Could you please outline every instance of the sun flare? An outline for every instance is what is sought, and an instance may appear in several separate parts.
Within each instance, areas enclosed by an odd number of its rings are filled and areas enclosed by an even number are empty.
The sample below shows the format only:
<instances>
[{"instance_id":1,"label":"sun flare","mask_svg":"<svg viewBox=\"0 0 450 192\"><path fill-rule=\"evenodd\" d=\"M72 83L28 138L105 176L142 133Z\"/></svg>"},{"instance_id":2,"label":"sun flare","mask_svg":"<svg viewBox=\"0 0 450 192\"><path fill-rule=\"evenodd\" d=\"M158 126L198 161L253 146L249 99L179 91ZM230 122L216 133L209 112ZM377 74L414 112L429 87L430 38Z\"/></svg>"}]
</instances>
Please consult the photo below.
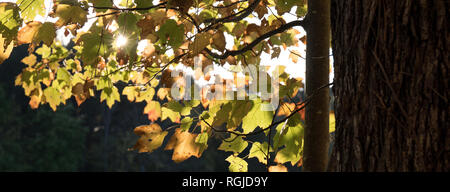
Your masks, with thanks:
<instances>
[{"instance_id":1,"label":"sun flare","mask_svg":"<svg viewBox=\"0 0 450 192\"><path fill-rule=\"evenodd\" d=\"M125 36L121 35L119 35L115 41L115 46L119 48L124 46L127 42L127 38Z\"/></svg>"}]
</instances>

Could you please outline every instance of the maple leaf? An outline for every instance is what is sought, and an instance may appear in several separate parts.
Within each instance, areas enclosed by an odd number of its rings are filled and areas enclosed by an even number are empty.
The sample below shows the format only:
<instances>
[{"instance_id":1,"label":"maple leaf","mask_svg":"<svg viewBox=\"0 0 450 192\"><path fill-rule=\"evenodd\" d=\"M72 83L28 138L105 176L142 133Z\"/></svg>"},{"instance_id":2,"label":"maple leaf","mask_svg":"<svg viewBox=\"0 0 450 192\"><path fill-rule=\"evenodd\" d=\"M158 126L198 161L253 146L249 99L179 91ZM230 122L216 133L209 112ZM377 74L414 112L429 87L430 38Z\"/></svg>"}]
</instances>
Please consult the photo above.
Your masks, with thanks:
<instances>
[{"instance_id":1,"label":"maple leaf","mask_svg":"<svg viewBox=\"0 0 450 192\"><path fill-rule=\"evenodd\" d=\"M266 164L267 162L267 158L268 148L268 144L269 143L265 142L262 144L259 142L254 142L250 150L248 158L251 158L256 157L260 163Z\"/></svg>"},{"instance_id":2,"label":"maple leaf","mask_svg":"<svg viewBox=\"0 0 450 192\"><path fill-rule=\"evenodd\" d=\"M87 20L87 12L84 10L79 6L74 6L66 4L59 4L56 6L55 15L60 18L59 19L55 24L60 27L64 25L71 24L71 23L75 24L79 24L82 27Z\"/></svg>"},{"instance_id":3,"label":"maple leaf","mask_svg":"<svg viewBox=\"0 0 450 192\"><path fill-rule=\"evenodd\" d=\"M213 44L218 50L223 52L224 51L226 46L226 42L225 37L223 32L219 31L220 32L215 33L212 38Z\"/></svg>"},{"instance_id":4,"label":"maple leaf","mask_svg":"<svg viewBox=\"0 0 450 192\"><path fill-rule=\"evenodd\" d=\"M175 49L179 47L182 43L184 39L184 28L183 24L179 25L177 24L175 20L169 19L164 23L156 33L158 35L159 39L159 40L163 45L166 44L173 47Z\"/></svg>"},{"instance_id":5,"label":"maple leaf","mask_svg":"<svg viewBox=\"0 0 450 192\"><path fill-rule=\"evenodd\" d=\"M231 155L225 160L230 163L229 170L231 172L247 172L248 170L248 163L244 160L241 158L234 155Z\"/></svg>"},{"instance_id":6,"label":"maple leaf","mask_svg":"<svg viewBox=\"0 0 450 192\"><path fill-rule=\"evenodd\" d=\"M44 22L39 28L33 39L34 42L39 43L42 41L48 46L51 46L56 36L56 28L54 24L50 22Z\"/></svg>"},{"instance_id":7,"label":"maple leaf","mask_svg":"<svg viewBox=\"0 0 450 192\"><path fill-rule=\"evenodd\" d=\"M145 125L139 126L134 129L134 133L140 137L139 139L133 147L132 149L134 150L138 150L139 153L145 152L149 152L149 153L153 151L161 146L164 140L164 139L168 132L166 131L162 131L160 126L157 124L151 124L149 125Z\"/></svg>"},{"instance_id":8,"label":"maple leaf","mask_svg":"<svg viewBox=\"0 0 450 192\"><path fill-rule=\"evenodd\" d=\"M3 42L2 46L0 46L0 50L2 47L7 48L5 47L11 44L11 43L15 38L18 32L19 28L22 24L22 19L20 15L19 9L15 3L6 2L2 2L1 4L0 2L0 35Z\"/></svg>"},{"instance_id":9,"label":"maple leaf","mask_svg":"<svg viewBox=\"0 0 450 192\"><path fill-rule=\"evenodd\" d=\"M143 113L148 115L148 119L153 122L157 120L160 116L161 118L161 110L160 103L156 101L147 101L147 104L145 108Z\"/></svg>"},{"instance_id":10,"label":"maple leaf","mask_svg":"<svg viewBox=\"0 0 450 192\"><path fill-rule=\"evenodd\" d=\"M184 132L180 129L176 129L175 132L170 139L165 148L165 150L173 150L172 160L177 163L179 163L185 160L186 160L192 156L199 158L202 154L205 149L205 146L201 144L196 143L195 140L198 134L188 133L190 132L184 131Z\"/></svg>"},{"instance_id":11,"label":"maple leaf","mask_svg":"<svg viewBox=\"0 0 450 192\"><path fill-rule=\"evenodd\" d=\"M18 4L21 11L21 14L25 21L29 21L33 20L36 16L37 15L41 15L42 17L45 13L45 0L18 0L17 3Z\"/></svg>"},{"instance_id":12,"label":"maple leaf","mask_svg":"<svg viewBox=\"0 0 450 192\"><path fill-rule=\"evenodd\" d=\"M36 55L32 54L31 54L20 61L25 64L26 64L31 67L35 64L37 59ZM1 50L1 46L0 48Z\"/></svg>"},{"instance_id":13,"label":"maple leaf","mask_svg":"<svg viewBox=\"0 0 450 192\"><path fill-rule=\"evenodd\" d=\"M288 172L287 168L285 166L281 164L277 164L276 166L270 166L268 170L270 172Z\"/></svg>"},{"instance_id":14,"label":"maple leaf","mask_svg":"<svg viewBox=\"0 0 450 192\"><path fill-rule=\"evenodd\" d=\"M28 22L27 25L20 30L19 31L17 35L18 45L32 43L33 40L35 35L38 31L42 24L41 22L37 21L31 21L33 22Z\"/></svg>"},{"instance_id":15,"label":"maple leaf","mask_svg":"<svg viewBox=\"0 0 450 192\"><path fill-rule=\"evenodd\" d=\"M189 46L189 50L192 51L192 55L196 55L201 52L204 48L210 44L212 40L210 39L214 36L208 32L202 32L204 33L196 34L193 42Z\"/></svg>"},{"instance_id":16,"label":"maple leaf","mask_svg":"<svg viewBox=\"0 0 450 192\"><path fill-rule=\"evenodd\" d=\"M256 127L265 128L269 126L271 124L273 115L273 111L265 111L261 110L261 105L264 103L259 99L255 99L257 100L253 100L253 105L251 109L242 120L243 124L242 125L243 133L249 133L253 131Z\"/></svg>"},{"instance_id":17,"label":"maple leaf","mask_svg":"<svg viewBox=\"0 0 450 192\"><path fill-rule=\"evenodd\" d=\"M240 153L247 148L248 144L249 143L241 138L243 137L237 136L232 136L226 140L222 141L222 143L218 148L218 150L229 151L229 152Z\"/></svg>"}]
</instances>

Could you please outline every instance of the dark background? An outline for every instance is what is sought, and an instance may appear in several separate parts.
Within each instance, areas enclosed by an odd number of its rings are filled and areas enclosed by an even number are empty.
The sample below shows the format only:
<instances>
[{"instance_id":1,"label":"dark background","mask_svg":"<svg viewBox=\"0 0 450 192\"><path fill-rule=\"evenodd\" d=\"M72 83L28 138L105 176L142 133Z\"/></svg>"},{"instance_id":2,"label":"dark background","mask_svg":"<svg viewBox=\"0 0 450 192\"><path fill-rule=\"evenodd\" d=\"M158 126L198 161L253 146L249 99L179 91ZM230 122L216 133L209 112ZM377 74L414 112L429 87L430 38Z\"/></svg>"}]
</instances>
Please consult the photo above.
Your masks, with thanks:
<instances>
[{"instance_id":1,"label":"dark background","mask_svg":"<svg viewBox=\"0 0 450 192\"><path fill-rule=\"evenodd\" d=\"M163 151L165 144L157 150L151 153L139 153L127 150L134 145L138 138L133 132L134 127L151 123L143 113L144 103L131 103L122 95L121 102L115 104L110 110L105 103L99 103L99 94L87 100L78 107L74 99L70 99L65 106L59 106L57 111L53 112L47 104L39 106L35 111L28 106L29 98L25 95L22 87L14 85L14 80L26 65L20 62L29 53L27 44L14 48L9 59L0 65L0 171L131 171L135 172L146 171L228 171L229 164L224 160L232 153L216 150L222 141L218 139L210 139L208 148L199 159L193 157L179 164L174 163L171 159L172 151ZM265 166L258 162L255 157L248 160L249 166L248 171L266 171ZM157 121L163 129L170 126L170 122L167 120L163 122ZM171 131L166 138L166 142L172 133ZM301 170L293 166L292 170Z\"/></svg>"}]
</instances>

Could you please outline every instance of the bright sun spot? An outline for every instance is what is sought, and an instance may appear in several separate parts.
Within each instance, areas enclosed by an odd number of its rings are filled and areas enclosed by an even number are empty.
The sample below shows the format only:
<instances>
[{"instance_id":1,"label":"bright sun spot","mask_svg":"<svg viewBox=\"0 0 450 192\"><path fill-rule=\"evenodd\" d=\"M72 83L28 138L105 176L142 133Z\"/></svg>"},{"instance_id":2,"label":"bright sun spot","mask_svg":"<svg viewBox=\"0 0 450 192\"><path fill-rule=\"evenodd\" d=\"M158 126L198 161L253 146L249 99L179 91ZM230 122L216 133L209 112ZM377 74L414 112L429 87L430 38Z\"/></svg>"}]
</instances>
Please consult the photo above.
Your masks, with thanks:
<instances>
[{"instance_id":1,"label":"bright sun spot","mask_svg":"<svg viewBox=\"0 0 450 192\"><path fill-rule=\"evenodd\" d=\"M127 38L125 36L121 35L119 35L115 41L115 46L119 48L123 46L127 43Z\"/></svg>"}]
</instances>

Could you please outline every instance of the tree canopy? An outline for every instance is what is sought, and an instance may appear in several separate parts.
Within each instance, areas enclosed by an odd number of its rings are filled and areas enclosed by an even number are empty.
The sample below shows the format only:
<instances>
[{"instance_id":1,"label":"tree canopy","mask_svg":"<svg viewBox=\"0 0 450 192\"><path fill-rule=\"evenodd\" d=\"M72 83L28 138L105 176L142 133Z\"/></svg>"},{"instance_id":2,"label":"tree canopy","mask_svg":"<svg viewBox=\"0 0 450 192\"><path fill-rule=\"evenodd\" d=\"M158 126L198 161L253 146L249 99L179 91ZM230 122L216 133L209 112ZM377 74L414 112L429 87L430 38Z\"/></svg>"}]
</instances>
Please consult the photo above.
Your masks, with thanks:
<instances>
[{"instance_id":1,"label":"tree canopy","mask_svg":"<svg viewBox=\"0 0 450 192\"><path fill-rule=\"evenodd\" d=\"M224 140L218 149L233 153L226 159L230 164L229 171L247 171L247 158L257 158L260 163L270 165L270 153L277 165L269 170L284 170L282 164L301 165L303 138L303 109L309 98L298 100L293 99L303 85L301 79L290 77L283 66L271 67L260 67L261 53L270 54L272 58L279 57L281 51L304 43L306 37L299 37L300 31L294 28L304 26L307 7L306 0L170 0L165 1L133 0L110 1L106 0L54 0L49 4L44 0L20 0L0 3L0 63L9 57L13 47L29 43L29 55L21 61L27 65L16 79L15 84L23 87L25 94L30 97L29 106L34 109L47 103L54 111L73 97L80 106L86 99L98 95L110 108L124 96L131 102L146 102L144 112L152 123L138 127L133 131L141 137L132 149L142 152L150 152L162 146L164 140L169 139L164 150L173 150L172 161L181 162L193 156L198 158L208 146L208 140L214 137ZM273 102L274 98L265 98L261 92L261 85L252 91L251 84L259 84L261 76L269 76L269 80L277 79L276 84L269 84L269 89L279 89L279 95L276 99L280 104L273 110L260 110L263 105ZM228 79L220 77L220 72L213 73L216 66L225 66L234 76ZM74 42L74 48L64 46L57 34L62 34ZM155 122L168 120L175 123L175 127L163 128ZM295 62L302 56L293 50L288 57ZM190 76L178 76L180 69L191 69ZM250 64L260 68L253 74L245 70ZM238 98L240 93L244 99L223 99L227 92ZM250 137L260 134L268 136L266 141ZM288 22L282 17L287 14L298 19ZM239 88L247 88L249 91L239 92ZM180 94L174 96L174 87ZM273 128L274 136L269 134ZM194 67L200 63L201 68ZM35 18L45 18L39 21ZM214 97L219 94L224 97Z\"/></svg>"}]
</instances>

